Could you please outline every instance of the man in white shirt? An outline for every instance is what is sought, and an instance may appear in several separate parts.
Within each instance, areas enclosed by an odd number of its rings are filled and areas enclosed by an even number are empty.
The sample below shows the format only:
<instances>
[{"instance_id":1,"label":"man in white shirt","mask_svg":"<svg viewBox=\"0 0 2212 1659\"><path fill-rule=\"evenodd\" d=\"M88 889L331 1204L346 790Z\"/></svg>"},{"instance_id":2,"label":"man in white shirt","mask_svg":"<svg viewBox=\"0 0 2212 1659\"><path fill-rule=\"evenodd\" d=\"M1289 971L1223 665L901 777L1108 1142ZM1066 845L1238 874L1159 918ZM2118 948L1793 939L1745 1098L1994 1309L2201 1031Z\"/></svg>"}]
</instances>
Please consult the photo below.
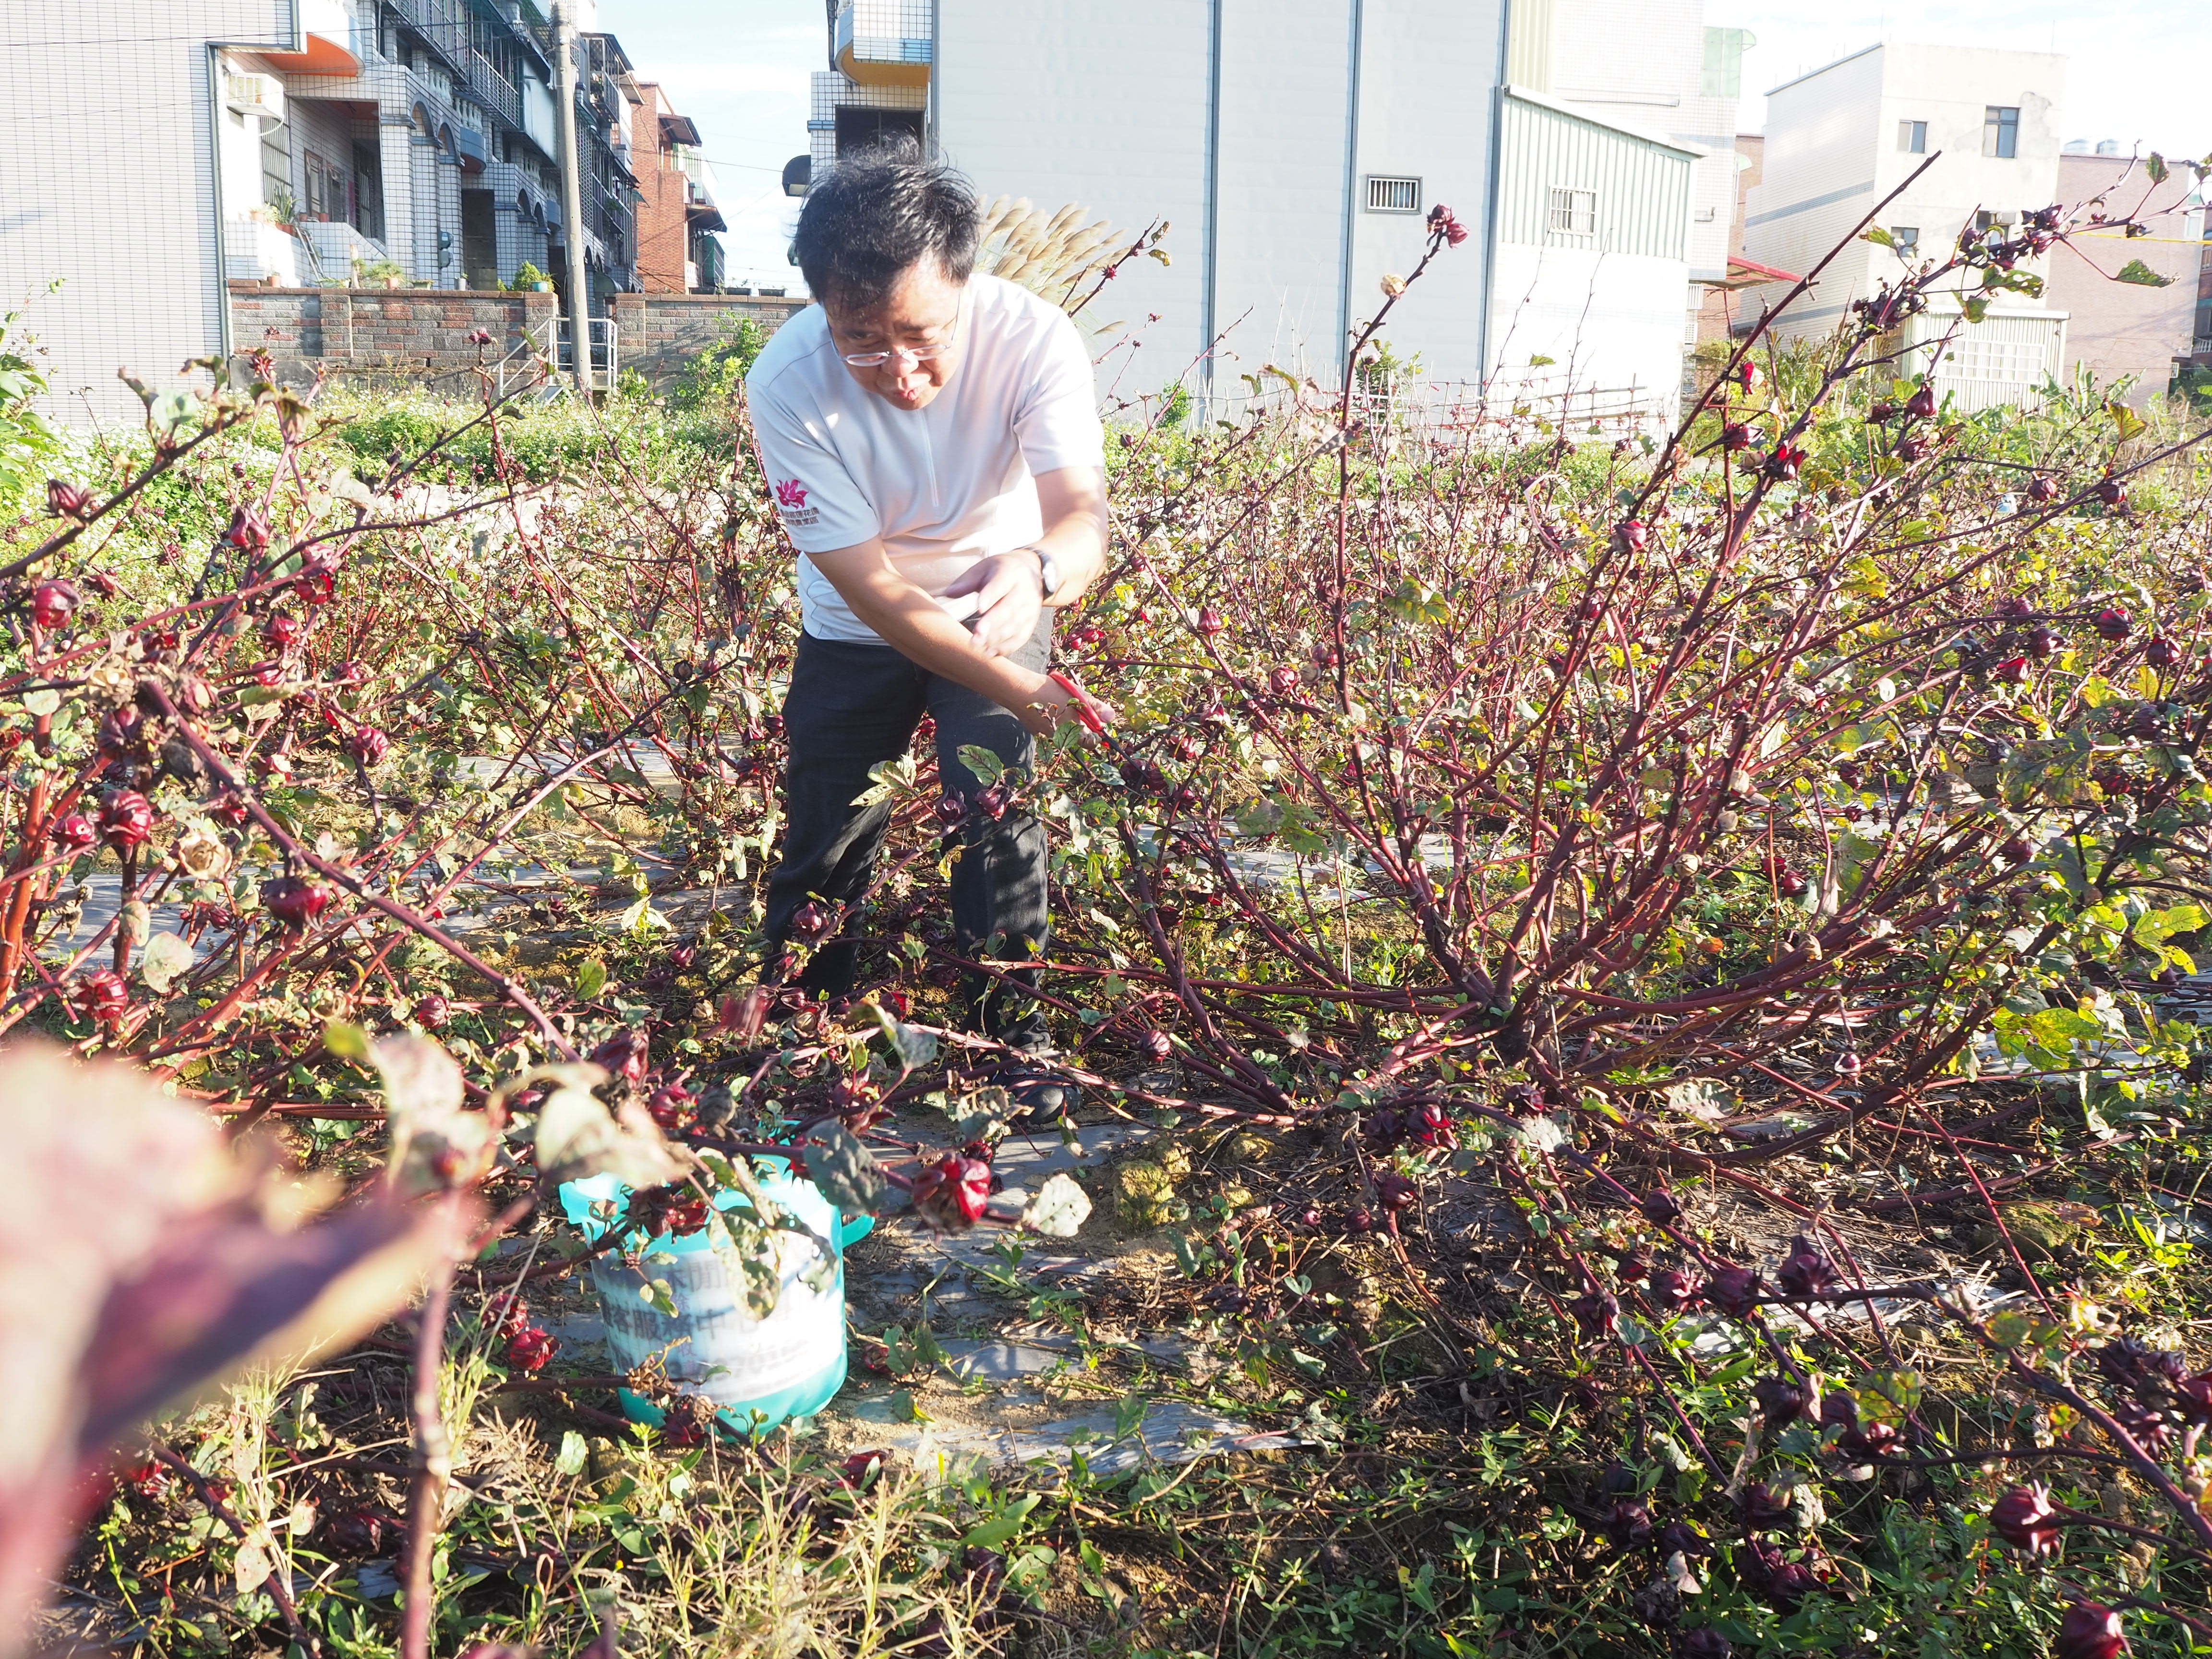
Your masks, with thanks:
<instances>
[{"instance_id":1,"label":"man in white shirt","mask_svg":"<svg viewBox=\"0 0 2212 1659\"><path fill-rule=\"evenodd\" d=\"M981 783L958 759L963 745L988 748L1010 769L1033 765L1034 738L1076 714L1072 695L1047 674L1054 612L1075 602L1104 567L1103 438L1089 359L1073 323L1053 305L1012 283L973 272L980 229L977 201L966 182L908 142L842 160L807 198L793 246L817 304L793 317L763 350L745 380L759 450L785 529L798 551L803 629L784 712L790 748L785 846L768 891L766 930L773 949L792 941L813 947L799 985L831 998L850 991L857 968L854 915L890 822L889 805L856 807L872 767L905 753L922 714L934 716L939 769L963 848L951 880L955 938L962 955L1035 956L1048 945L1047 842L1034 815ZM1043 1019L1032 1000L989 978L970 977L970 1006L978 1027L1030 1056L1050 1052ZM1042 1069L1017 1066L1008 1078L1023 1104L1049 1116L1066 1098Z\"/></svg>"}]
</instances>

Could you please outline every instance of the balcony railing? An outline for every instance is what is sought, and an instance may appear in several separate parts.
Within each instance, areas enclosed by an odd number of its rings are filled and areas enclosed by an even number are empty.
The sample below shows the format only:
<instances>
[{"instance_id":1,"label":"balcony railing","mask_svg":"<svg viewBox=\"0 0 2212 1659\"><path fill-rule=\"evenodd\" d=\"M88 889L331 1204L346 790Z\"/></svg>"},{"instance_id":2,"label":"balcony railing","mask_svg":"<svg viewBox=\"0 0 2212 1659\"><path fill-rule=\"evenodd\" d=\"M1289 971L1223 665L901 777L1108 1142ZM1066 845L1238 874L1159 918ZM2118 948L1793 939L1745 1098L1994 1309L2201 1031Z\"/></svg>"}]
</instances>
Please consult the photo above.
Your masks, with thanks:
<instances>
[{"instance_id":1,"label":"balcony railing","mask_svg":"<svg viewBox=\"0 0 2212 1659\"><path fill-rule=\"evenodd\" d=\"M483 52L471 49L469 55L468 79L471 88L497 113L516 128L522 125L520 90Z\"/></svg>"},{"instance_id":2,"label":"balcony railing","mask_svg":"<svg viewBox=\"0 0 2212 1659\"><path fill-rule=\"evenodd\" d=\"M391 0L397 13L458 73L465 77L470 53L468 13L465 0Z\"/></svg>"}]
</instances>

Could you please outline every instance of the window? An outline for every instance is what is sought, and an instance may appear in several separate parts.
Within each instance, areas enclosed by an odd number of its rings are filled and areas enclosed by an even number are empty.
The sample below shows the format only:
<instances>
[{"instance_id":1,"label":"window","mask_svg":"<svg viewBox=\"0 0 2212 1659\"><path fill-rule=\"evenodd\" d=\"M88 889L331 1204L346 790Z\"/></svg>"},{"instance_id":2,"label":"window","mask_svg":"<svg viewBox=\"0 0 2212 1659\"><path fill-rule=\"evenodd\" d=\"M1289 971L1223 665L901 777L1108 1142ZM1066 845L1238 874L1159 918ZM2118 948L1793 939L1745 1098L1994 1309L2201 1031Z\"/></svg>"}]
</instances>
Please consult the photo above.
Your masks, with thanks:
<instances>
[{"instance_id":1,"label":"window","mask_svg":"<svg viewBox=\"0 0 2212 1659\"><path fill-rule=\"evenodd\" d=\"M1974 229L1978 236L2000 234L2009 230L2017 222L2018 216L2016 210L1977 210L1974 217Z\"/></svg>"},{"instance_id":2,"label":"window","mask_svg":"<svg viewBox=\"0 0 2212 1659\"><path fill-rule=\"evenodd\" d=\"M1917 257L1920 232L1917 227L1892 226L1889 230L1894 244L1894 250L1901 259L1910 260Z\"/></svg>"},{"instance_id":3,"label":"window","mask_svg":"<svg viewBox=\"0 0 2212 1659\"><path fill-rule=\"evenodd\" d=\"M2020 109L2016 106L1985 106L1985 115L1983 153L1986 156L2013 158L2016 156Z\"/></svg>"},{"instance_id":4,"label":"window","mask_svg":"<svg viewBox=\"0 0 2212 1659\"><path fill-rule=\"evenodd\" d=\"M1595 197L1594 191L1565 187L1553 187L1549 193L1548 229L1553 234L1589 237L1595 234Z\"/></svg>"},{"instance_id":5,"label":"window","mask_svg":"<svg viewBox=\"0 0 2212 1659\"><path fill-rule=\"evenodd\" d=\"M1421 211L1421 180L1418 178L1395 176L1370 176L1367 179L1366 209L1369 212L1417 214Z\"/></svg>"},{"instance_id":6,"label":"window","mask_svg":"<svg viewBox=\"0 0 2212 1659\"><path fill-rule=\"evenodd\" d=\"M924 139L923 114L921 110L845 105L836 109L836 150L839 156L852 154L905 134L920 144Z\"/></svg>"},{"instance_id":7,"label":"window","mask_svg":"<svg viewBox=\"0 0 2212 1659\"><path fill-rule=\"evenodd\" d=\"M1903 152L1917 155L1927 153L1927 123L1923 120L1905 120L1899 123L1899 149Z\"/></svg>"}]
</instances>

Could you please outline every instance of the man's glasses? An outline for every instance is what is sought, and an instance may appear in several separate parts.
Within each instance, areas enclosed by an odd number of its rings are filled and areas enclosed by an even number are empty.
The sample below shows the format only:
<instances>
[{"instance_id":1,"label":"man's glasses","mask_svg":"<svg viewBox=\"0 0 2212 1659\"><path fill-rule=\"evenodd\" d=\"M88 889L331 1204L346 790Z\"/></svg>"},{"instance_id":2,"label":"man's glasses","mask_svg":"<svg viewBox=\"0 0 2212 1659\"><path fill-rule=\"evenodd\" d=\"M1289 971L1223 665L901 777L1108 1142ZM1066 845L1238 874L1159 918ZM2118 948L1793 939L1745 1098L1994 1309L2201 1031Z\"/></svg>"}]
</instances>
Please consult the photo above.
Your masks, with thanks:
<instances>
[{"instance_id":1,"label":"man's glasses","mask_svg":"<svg viewBox=\"0 0 2212 1659\"><path fill-rule=\"evenodd\" d=\"M871 368L879 367L896 357L902 369L908 366L934 361L953 349L954 341L949 338L942 342L911 348L902 347L885 351L865 352L844 355L842 359L847 364L858 368Z\"/></svg>"}]
</instances>

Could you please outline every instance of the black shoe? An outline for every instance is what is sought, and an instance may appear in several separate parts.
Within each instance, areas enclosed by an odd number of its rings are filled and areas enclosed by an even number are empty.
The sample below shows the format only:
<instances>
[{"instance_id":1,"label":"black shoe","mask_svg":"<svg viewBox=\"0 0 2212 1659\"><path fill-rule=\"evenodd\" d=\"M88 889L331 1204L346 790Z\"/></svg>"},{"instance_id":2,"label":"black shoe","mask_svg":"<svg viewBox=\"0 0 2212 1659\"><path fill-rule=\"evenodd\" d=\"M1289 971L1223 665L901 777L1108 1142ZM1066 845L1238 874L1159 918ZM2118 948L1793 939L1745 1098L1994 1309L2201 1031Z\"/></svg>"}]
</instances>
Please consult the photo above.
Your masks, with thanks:
<instances>
[{"instance_id":1,"label":"black shoe","mask_svg":"<svg viewBox=\"0 0 2212 1659\"><path fill-rule=\"evenodd\" d=\"M1042 1057L1017 1060L993 1073L990 1082L1006 1090L1012 1107L1010 1127L1021 1129L1056 1128L1069 1121L1081 1094L1076 1085L1054 1073Z\"/></svg>"}]
</instances>

